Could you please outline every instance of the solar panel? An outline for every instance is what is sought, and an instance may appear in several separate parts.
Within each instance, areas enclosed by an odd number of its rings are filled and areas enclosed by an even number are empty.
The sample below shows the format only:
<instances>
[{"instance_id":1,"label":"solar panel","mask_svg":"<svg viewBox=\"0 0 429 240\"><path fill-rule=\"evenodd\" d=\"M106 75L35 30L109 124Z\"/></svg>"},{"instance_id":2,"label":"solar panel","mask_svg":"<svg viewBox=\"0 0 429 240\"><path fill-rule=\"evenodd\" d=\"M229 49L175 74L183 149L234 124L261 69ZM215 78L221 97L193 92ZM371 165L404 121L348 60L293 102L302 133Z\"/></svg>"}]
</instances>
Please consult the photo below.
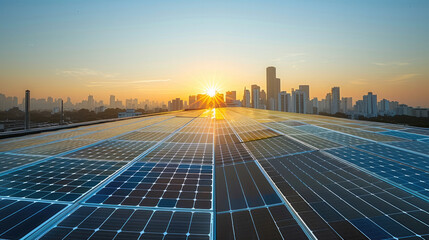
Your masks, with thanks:
<instances>
[{"instance_id":1,"label":"solar panel","mask_svg":"<svg viewBox=\"0 0 429 240\"><path fill-rule=\"evenodd\" d=\"M313 149L286 136L275 137L256 141L246 142L245 144L247 148L249 148L250 152L258 159L267 159L284 155L293 154L301 152L312 151Z\"/></svg>"},{"instance_id":2,"label":"solar panel","mask_svg":"<svg viewBox=\"0 0 429 240\"><path fill-rule=\"evenodd\" d=\"M128 161L132 160L156 144L156 142L140 142L134 141L112 140L108 140L110 141L105 141L84 149L65 155L65 157L69 158L82 159L107 160L116 161Z\"/></svg>"},{"instance_id":3,"label":"solar panel","mask_svg":"<svg viewBox=\"0 0 429 240\"><path fill-rule=\"evenodd\" d=\"M333 229L342 237L362 237L362 233L367 237L376 239L383 238L404 237L397 232L408 232L410 236L420 236L423 226L429 226L424 223L425 219L417 219L408 212L413 211L419 212L421 217L426 216L428 205L423 201L419 203L409 201L417 198L412 195L354 168L341 163L320 153L313 152L279 158L267 161L263 165L272 176L280 175L282 179L277 177L278 181L290 185L283 189L285 195L290 201L295 210L297 210L304 222L311 220L315 216L306 216L316 213ZM374 220L385 217L390 221L396 222L399 228L391 229L375 224ZM400 224L399 218L422 221L418 224L405 227ZM289 196L292 189L305 201L299 201L295 204L296 199ZM311 213L300 215L301 211ZM355 235L351 235L355 231Z\"/></svg>"},{"instance_id":4,"label":"solar panel","mask_svg":"<svg viewBox=\"0 0 429 240\"><path fill-rule=\"evenodd\" d=\"M167 211L159 210L155 211L149 210L99 207L81 206L42 237L41 239L107 239L206 239L210 239L210 231L211 213L191 212Z\"/></svg>"},{"instance_id":5,"label":"solar panel","mask_svg":"<svg viewBox=\"0 0 429 240\"><path fill-rule=\"evenodd\" d=\"M212 209L212 166L202 165L172 164L163 163L137 162L113 180L93 196L86 202L91 203L136 206L160 207L202 209Z\"/></svg>"},{"instance_id":6,"label":"solar panel","mask_svg":"<svg viewBox=\"0 0 429 240\"><path fill-rule=\"evenodd\" d=\"M41 224L49 219L67 206L66 204L36 202L28 201L22 201L0 198L0 238L5 239L17 239L23 237Z\"/></svg>"},{"instance_id":7,"label":"solar panel","mask_svg":"<svg viewBox=\"0 0 429 240\"><path fill-rule=\"evenodd\" d=\"M42 156L36 156L20 155L16 154L0 153L0 172L2 172L11 169L21 166L31 163L35 162L44 158L46 157Z\"/></svg>"},{"instance_id":8,"label":"solar panel","mask_svg":"<svg viewBox=\"0 0 429 240\"><path fill-rule=\"evenodd\" d=\"M175 112L147 118L139 118L15 138L0 141L0 192L0 238L13 239L195 239L420 239L429 238L429 175L428 171L427 130L389 124L339 119L323 116L240 108Z\"/></svg>"},{"instance_id":9,"label":"solar panel","mask_svg":"<svg viewBox=\"0 0 429 240\"><path fill-rule=\"evenodd\" d=\"M68 159L64 158L55 158L1 176L0 181L0 196L7 197L18 197L30 199L39 199L65 201L73 201L92 189L96 185L122 167L126 163L122 162L96 161Z\"/></svg>"}]
</instances>

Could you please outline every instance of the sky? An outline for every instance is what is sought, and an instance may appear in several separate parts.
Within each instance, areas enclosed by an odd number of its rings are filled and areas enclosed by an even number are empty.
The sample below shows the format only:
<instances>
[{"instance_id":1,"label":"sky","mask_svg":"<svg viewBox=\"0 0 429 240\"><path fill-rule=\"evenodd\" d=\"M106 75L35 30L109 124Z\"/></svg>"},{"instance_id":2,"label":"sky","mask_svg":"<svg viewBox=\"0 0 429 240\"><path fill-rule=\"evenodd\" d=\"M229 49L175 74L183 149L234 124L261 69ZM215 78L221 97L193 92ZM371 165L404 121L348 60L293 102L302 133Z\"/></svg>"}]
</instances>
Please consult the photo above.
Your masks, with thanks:
<instances>
[{"instance_id":1,"label":"sky","mask_svg":"<svg viewBox=\"0 0 429 240\"><path fill-rule=\"evenodd\" d=\"M288 91L302 84L310 84L310 97L324 98L334 85L341 87L341 97L353 97L354 102L371 90L380 99L384 98L415 106L429 107L429 0L311 1L122 1L46 1L0 0L0 92L10 96L23 97L25 89L30 89L33 98L43 98L50 96L57 98L71 97L73 102L80 101L90 94L99 100L107 101L111 94L122 100L129 98L149 99L167 101L175 97L187 98L190 94L202 93L206 85L216 84L221 92L236 90L240 99L244 88L256 83L266 89L265 69L269 66L276 66L282 89Z\"/></svg>"}]
</instances>

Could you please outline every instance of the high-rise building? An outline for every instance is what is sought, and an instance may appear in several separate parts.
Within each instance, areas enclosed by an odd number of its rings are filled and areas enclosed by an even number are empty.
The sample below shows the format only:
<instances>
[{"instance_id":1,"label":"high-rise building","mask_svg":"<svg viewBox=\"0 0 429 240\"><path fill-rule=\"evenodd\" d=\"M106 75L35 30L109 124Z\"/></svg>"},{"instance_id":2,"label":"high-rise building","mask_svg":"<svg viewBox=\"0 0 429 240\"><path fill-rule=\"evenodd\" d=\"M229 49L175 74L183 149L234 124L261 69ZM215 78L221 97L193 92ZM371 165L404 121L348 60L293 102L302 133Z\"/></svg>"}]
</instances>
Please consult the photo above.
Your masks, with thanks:
<instances>
[{"instance_id":1,"label":"high-rise building","mask_svg":"<svg viewBox=\"0 0 429 240\"><path fill-rule=\"evenodd\" d=\"M224 94L218 93L217 92L214 98L214 103L216 108L222 107L226 107L226 106L224 98Z\"/></svg>"},{"instance_id":2,"label":"high-rise building","mask_svg":"<svg viewBox=\"0 0 429 240\"><path fill-rule=\"evenodd\" d=\"M116 100L114 95L110 95L110 99L109 104L110 108L115 108L116 106L115 107L115 102Z\"/></svg>"},{"instance_id":3,"label":"high-rise building","mask_svg":"<svg viewBox=\"0 0 429 240\"><path fill-rule=\"evenodd\" d=\"M319 102L317 97L316 97L312 99L311 102L311 106L313 110L312 109L312 114L318 114L319 112Z\"/></svg>"},{"instance_id":4,"label":"high-rise building","mask_svg":"<svg viewBox=\"0 0 429 240\"><path fill-rule=\"evenodd\" d=\"M308 112L305 113L312 113L312 109L311 104L309 98L310 100L309 89L309 85L299 85L299 90L305 93L306 97L304 100L304 105L305 103Z\"/></svg>"},{"instance_id":5,"label":"high-rise building","mask_svg":"<svg viewBox=\"0 0 429 240\"><path fill-rule=\"evenodd\" d=\"M331 107L331 114L335 114L340 111L340 88L338 87L333 87L331 91L332 96Z\"/></svg>"},{"instance_id":6,"label":"high-rise building","mask_svg":"<svg viewBox=\"0 0 429 240\"><path fill-rule=\"evenodd\" d=\"M289 112L291 103L291 98L290 94L285 91L283 91L279 93L278 107L278 111Z\"/></svg>"},{"instance_id":7,"label":"high-rise building","mask_svg":"<svg viewBox=\"0 0 429 240\"><path fill-rule=\"evenodd\" d=\"M190 95L189 98L189 108L191 109L195 109L197 108L196 104L197 106L196 100L196 96L194 95Z\"/></svg>"},{"instance_id":8,"label":"high-rise building","mask_svg":"<svg viewBox=\"0 0 429 240\"><path fill-rule=\"evenodd\" d=\"M250 91L245 88L244 87L244 91L242 105L244 107L251 107L250 96Z\"/></svg>"},{"instance_id":9,"label":"high-rise building","mask_svg":"<svg viewBox=\"0 0 429 240\"><path fill-rule=\"evenodd\" d=\"M207 95L205 94L197 94L197 98L196 105L195 103L196 108L206 108L208 107L206 99L207 99Z\"/></svg>"},{"instance_id":10,"label":"high-rise building","mask_svg":"<svg viewBox=\"0 0 429 240\"><path fill-rule=\"evenodd\" d=\"M171 104L169 101L170 107L170 109L168 110L173 111L182 110L183 108L183 100L179 99L181 98L176 98L171 101Z\"/></svg>"},{"instance_id":11,"label":"high-rise building","mask_svg":"<svg viewBox=\"0 0 429 240\"><path fill-rule=\"evenodd\" d=\"M298 90L296 90L292 92L292 101L291 101L293 105L293 112L300 113L306 113L307 111L307 105L305 104L306 94L305 92Z\"/></svg>"},{"instance_id":12,"label":"high-rise building","mask_svg":"<svg viewBox=\"0 0 429 240\"><path fill-rule=\"evenodd\" d=\"M255 84L256 85L251 85L251 102L252 108L260 108L260 88L259 86Z\"/></svg>"},{"instance_id":13,"label":"high-rise building","mask_svg":"<svg viewBox=\"0 0 429 240\"><path fill-rule=\"evenodd\" d=\"M260 95L260 106L261 104L260 108L262 109L266 109L267 107L267 96L265 90L261 90Z\"/></svg>"},{"instance_id":14,"label":"high-rise building","mask_svg":"<svg viewBox=\"0 0 429 240\"><path fill-rule=\"evenodd\" d=\"M364 112L365 117L373 117L377 116L378 112L377 103L377 95L375 95L371 92L368 92L368 95L365 95L363 96Z\"/></svg>"},{"instance_id":15,"label":"high-rise building","mask_svg":"<svg viewBox=\"0 0 429 240\"><path fill-rule=\"evenodd\" d=\"M348 112L353 110L352 107L352 97L342 97L341 100L340 107L340 111L343 113L348 113Z\"/></svg>"},{"instance_id":16,"label":"high-rise building","mask_svg":"<svg viewBox=\"0 0 429 240\"><path fill-rule=\"evenodd\" d=\"M327 93L325 99L323 106L323 112L327 113L331 113L332 101L332 95L331 93Z\"/></svg>"},{"instance_id":17,"label":"high-rise building","mask_svg":"<svg viewBox=\"0 0 429 240\"><path fill-rule=\"evenodd\" d=\"M93 110L95 106L95 103L94 98L91 94L90 96L89 94L87 102L88 106L88 109ZM49 102L49 97L48 99L48 104Z\"/></svg>"},{"instance_id":18,"label":"high-rise building","mask_svg":"<svg viewBox=\"0 0 429 240\"><path fill-rule=\"evenodd\" d=\"M25 93L25 119L24 123L25 125L25 129L29 129L30 127L30 90L26 90Z\"/></svg>"},{"instance_id":19,"label":"high-rise building","mask_svg":"<svg viewBox=\"0 0 429 240\"><path fill-rule=\"evenodd\" d=\"M277 110L278 102L278 95L280 92L280 79L276 77L276 68L271 66L266 68L266 72L267 92L267 109L272 110Z\"/></svg>"},{"instance_id":20,"label":"high-rise building","mask_svg":"<svg viewBox=\"0 0 429 240\"><path fill-rule=\"evenodd\" d=\"M389 100L385 99L382 99L378 104L378 110L381 115L389 115L390 113Z\"/></svg>"},{"instance_id":21,"label":"high-rise building","mask_svg":"<svg viewBox=\"0 0 429 240\"><path fill-rule=\"evenodd\" d=\"M234 103L236 100L236 91L227 91L226 94L226 103L229 104Z\"/></svg>"}]
</instances>

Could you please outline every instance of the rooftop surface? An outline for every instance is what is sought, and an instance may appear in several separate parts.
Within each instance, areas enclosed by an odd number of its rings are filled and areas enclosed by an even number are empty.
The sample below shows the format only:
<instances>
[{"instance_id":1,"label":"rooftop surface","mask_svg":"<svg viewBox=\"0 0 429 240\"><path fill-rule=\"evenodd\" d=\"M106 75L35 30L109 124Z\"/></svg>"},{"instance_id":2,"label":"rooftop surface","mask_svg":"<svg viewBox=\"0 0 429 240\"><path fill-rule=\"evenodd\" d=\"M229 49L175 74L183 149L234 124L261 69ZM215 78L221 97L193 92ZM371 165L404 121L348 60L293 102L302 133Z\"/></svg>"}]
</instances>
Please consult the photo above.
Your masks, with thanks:
<instances>
[{"instance_id":1,"label":"rooftop surface","mask_svg":"<svg viewBox=\"0 0 429 240\"><path fill-rule=\"evenodd\" d=\"M219 239L429 239L429 130L405 126L327 117L242 108L218 109L187 111L100 124L0 140L0 239L186 239L190 240Z\"/></svg>"}]
</instances>

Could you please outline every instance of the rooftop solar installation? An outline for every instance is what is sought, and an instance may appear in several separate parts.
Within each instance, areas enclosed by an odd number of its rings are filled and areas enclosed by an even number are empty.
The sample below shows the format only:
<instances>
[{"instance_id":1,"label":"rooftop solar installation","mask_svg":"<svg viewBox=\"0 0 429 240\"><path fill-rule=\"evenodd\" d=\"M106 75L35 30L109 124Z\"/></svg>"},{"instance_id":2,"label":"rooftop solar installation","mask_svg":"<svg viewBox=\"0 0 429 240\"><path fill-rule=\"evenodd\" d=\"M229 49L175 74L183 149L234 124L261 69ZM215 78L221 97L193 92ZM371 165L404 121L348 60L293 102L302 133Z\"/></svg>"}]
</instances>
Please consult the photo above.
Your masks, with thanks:
<instances>
[{"instance_id":1,"label":"rooftop solar installation","mask_svg":"<svg viewBox=\"0 0 429 240\"><path fill-rule=\"evenodd\" d=\"M243 108L221 108L203 110L181 111L4 139L0 140L0 239L185 239L190 240L213 239L429 239L429 130L392 124L341 119L317 115L301 114Z\"/></svg>"}]
</instances>

